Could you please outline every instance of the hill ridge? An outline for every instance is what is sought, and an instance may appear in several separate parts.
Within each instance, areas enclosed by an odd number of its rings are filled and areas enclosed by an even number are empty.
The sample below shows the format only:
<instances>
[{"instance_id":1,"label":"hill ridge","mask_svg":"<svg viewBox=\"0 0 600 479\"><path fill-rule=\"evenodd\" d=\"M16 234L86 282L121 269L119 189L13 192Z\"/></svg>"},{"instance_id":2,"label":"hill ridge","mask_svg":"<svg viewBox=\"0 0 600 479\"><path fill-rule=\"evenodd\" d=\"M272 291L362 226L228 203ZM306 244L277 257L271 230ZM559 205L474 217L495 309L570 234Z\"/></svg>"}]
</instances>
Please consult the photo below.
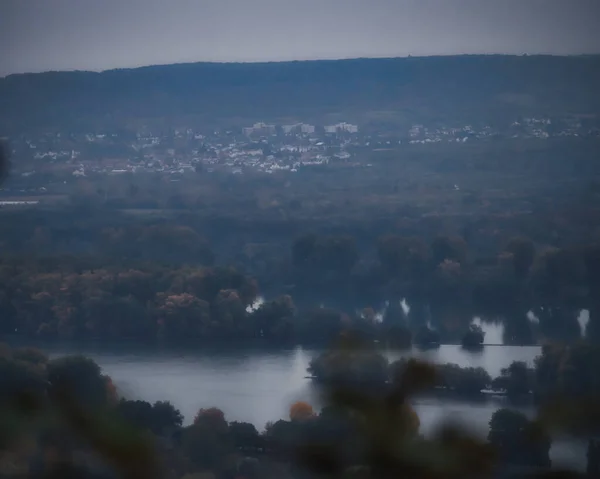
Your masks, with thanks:
<instances>
[{"instance_id":1,"label":"hill ridge","mask_svg":"<svg viewBox=\"0 0 600 479\"><path fill-rule=\"evenodd\" d=\"M0 80L12 77L30 76L60 73L91 73L98 74L121 71L131 71L156 68L181 66L204 65L256 65L256 66L277 64L279 65L303 63L315 63L338 62L391 60L418 59L460 58L469 57L479 57L483 58L496 57L521 58L521 57L530 58L548 57L553 58L595 58L600 59L600 53L596 54L556 54L546 53L524 54L486 53L487 54L473 53L466 53L464 54L412 55L406 56L357 57L310 59L282 60L246 61L187 61L168 63L159 63L133 66L129 67L119 67L96 70L69 69L65 70L47 70L39 72L25 72L9 74L0 78Z\"/></svg>"},{"instance_id":2,"label":"hill ridge","mask_svg":"<svg viewBox=\"0 0 600 479\"><path fill-rule=\"evenodd\" d=\"M555 56L551 55L475 55L348 59L250 63L232 62L227 63L207 62L182 63L100 71L63 71L13 75L0 79L0 132L13 132L32 127L89 128L93 126L151 120L185 123L215 121L219 119L269 119L293 116L311 121L333 114L360 123L371 121L374 112L383 112L394 121L416 122L432 119L448 121L456 117L485 121L498 117L506 118L523 115L599 114L600 108L600 55Z\"/></svg>"}]
</instances>

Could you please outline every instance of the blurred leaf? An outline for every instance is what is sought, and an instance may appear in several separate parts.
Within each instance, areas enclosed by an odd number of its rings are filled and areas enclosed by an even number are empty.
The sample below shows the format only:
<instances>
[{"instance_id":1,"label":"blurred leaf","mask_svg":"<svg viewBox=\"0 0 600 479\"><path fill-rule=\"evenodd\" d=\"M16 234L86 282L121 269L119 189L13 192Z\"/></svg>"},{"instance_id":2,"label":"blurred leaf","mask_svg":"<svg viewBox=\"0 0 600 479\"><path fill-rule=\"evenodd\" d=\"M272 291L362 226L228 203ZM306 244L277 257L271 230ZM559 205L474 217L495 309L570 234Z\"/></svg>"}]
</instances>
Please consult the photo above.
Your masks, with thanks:
<instances>
[{"instance_id":1,"label":"blurred leaf","mask_svg":"<svg viewBox=\"0 0 600 479\"><path fill-rule=\"evenodd\" d=\"M60 413L70 427L80 436L88 441L93 448L116 467L124 478L130 479L159 477L159 470L155 450L149 439L136 430L124 424L106 411L86 411L69 395L67 390L58 388L53 391L53 397Z\"/></svg>"},{"instance_id":2,"label":"blurred leaf","mask_svg":"<svg viewBox=\"0 0 600 479\"><path fill-rule=\"evenodd\" d=\"M0 413L0 451L3 451L7 449L15 442L17 438L22 432L24 424L24 420L12 410L8 409L3 409Z\"/></svg>"},{"instance_id":3,"label":"blurred leaf","mask_svg":"<svg viewBox=\"0 0 600 479\"><path fill-rule=\"evenodd\" d=\"M342 472L342 465L339 459L337 452L332 446L313 443L299 446L296 452L296 456L298 461L310 470L318 474L331 475L336 475Z\"/></svg>"},{"instance_id":4,"label":"blurred leaf","mask_svg":"<svg viewBox=\"0 0 600 479\"><path fill-rule=\"evenodd\" d=\"M568 399L562 398L549 401L539 407L538 416L538 422L549 430L562 431L586 435L591 433L596 434L600 429L600 403L597 398L573 399Z\"/></svg>"},{"instance_id":5,"label":"blurred leaf","mask_svg":"<svg viewBox=\"0 0 600 479\"><path fill-rule=\"evenodd\" d=\"M435 366L413 359L409 359L400 378L393 378L397 381L399 381L399 385L405 396L406 395L412 395L434 385L437 377Z\"/></svg>"},{"instance_id":6,"label":"blurred leaf","mask_svg":"<svg viewBox=\"0 0 600 479\"><path fill-rule=\"evenodd\" d=\"M529 477L532 479L584 479L584 475L573 471L565 470L554 470L552 471L548 471L530 474Z\"/></svg>"}]
</instances>

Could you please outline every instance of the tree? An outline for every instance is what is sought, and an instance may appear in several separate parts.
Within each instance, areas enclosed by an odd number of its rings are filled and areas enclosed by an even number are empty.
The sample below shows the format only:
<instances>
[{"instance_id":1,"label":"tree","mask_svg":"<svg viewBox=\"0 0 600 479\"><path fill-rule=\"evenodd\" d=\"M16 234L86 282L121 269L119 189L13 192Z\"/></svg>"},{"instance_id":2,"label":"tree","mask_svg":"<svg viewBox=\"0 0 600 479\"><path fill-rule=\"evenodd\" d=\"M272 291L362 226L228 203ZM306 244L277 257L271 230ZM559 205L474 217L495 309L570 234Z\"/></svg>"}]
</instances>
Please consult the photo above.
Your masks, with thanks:
<instances>
[{"instance_id":1,"label":"tree","mask_svg":"<svg viewBox=\"0 0 600 479\"><path fill-rule=\"evenodd\" d=\"M159 316L158 323L159 329L159 333L162 337L178 339L187 338L197 338L207 336L210 325L210 304L189 293L175 294L168 295L161 292L158 296L159 305L158 308Z\"/></svg>"},{"instance_id":2,"label":"tree","mask_svg":"<svg viewBox=\"0 0 600 479\"><path fill-rule=\"evenodd\" d=\"M215 470L222 466L226 457L234 451L233 443L229 437L226 430L216 429L209 423L204 421L199 421L184 429L182 435L181 442L183 451L198 468L206 470Z\"/></svg>"},{"instance_id":3,"label":"tree","mask_svg":"<svg viewBox=\"0 0 600 479\"><path fill-rule=\"evenodd\" d=\"M47 371L48 380L53 388L64 389L69 392L76 401L87 407L94 407L103 406L107 404L109 400L109 393L107 377L102 375L101 370L97 363L91 359L80 355L75 355L55 359L48 362Z\"/></svg>"},{"instance_id":4,"label":"tree","mask_svg":"<svg viewBox=\"0 0 600 479\"><path fill-rule=\"evenodd\" d=\"M525 314L527 305L524 300L526 287L516 279L513 269L511 253L510 258L510 266L508 271L504 268L502 257L492 259L493 264L486 264L478 265L470 279L474 285L472 294L473 304L477 314L484 317L506 317L509 322L520 313Z\"/></svg>"},{"instance_id":5,"label":"tree","mask_svg":"<svg viewBox=\"0 0 600 479\"><path fill-rule=\"evenodd\" d=\"M391 235L379 238L377 245L377 249L379 261L390 276L418 277L423 273L425 264L427 257L427 250L426 245L417 239Z\"/></svg>"},{"instance_id":6,"label":"tree","mask_svg":"<svg viewBox=\"0 0 600 479\"><path fill-rule=\"evenodd\" d=\"M533 263L535 256L535 245L530 239L526 238L517 237L510 239L506 247L506 251L512 254L513 263L515 275L519 278L523 278L527 276Z\"/></svg>"},{"instance_id":7,"label":"tree","mask_svg":"<svg viewBox=\"0 0 600 479\"><path fill-rule=\"evenodd\" d=\"M152 407L152 423L153 425L152 430L157 434L163 434L171 432L181 427L183 422L183 417L180 411L173 406L169 401L156 401Z\"/></svg>"},{"instance_id":8,"label":"tree","mask_svg":"<svg viewBox=\"0 0 600 479\"><path fill-rule=\"evenodd\" d=\"M229 427L225 418L223 411L213 406L212 408L200 409L194 419L193 424L182 431L181 440L183 450L196 466L202 469L213 470L220 468L224 464L226 457L235 450L234 443L234 438L230 435Z\"/></svg>"},{"instance_id":9,"label":"tree","mask_svg":"<svg viewBox=\"0 0 600 479\"><path fill-rule=\"evenodd\" d=\"M44 366L48 363L48 358L46 354L39 350L35 348L27 347L17 348L12 351L12 357L14 360L23 361L35 365L40 366Z\"/></svg>"},{"instance_id":10,"label":"tree","mask_svg":"<svg viewBox=\"0 0 600 479\"><path fill-rule=\"evenodd\" d=\"M425 325L421 326L415 334L414 343L420 346L423 347L439 346L440 336L437 332Z\"/></svg>"},{"instance_id":11,"label":"tree","mask_svg":"<svg viewBox=\"0 0 600 479\"><path fill-rule=\"evenodd\" d=\"M0 404L3 406L19 406L15 402L20 401L25 394L38 400L44 396L47 386L43 369L32 363L14 358L0 356Z\"/></svg>"},{"instance_id":12,"label":"tree","mask_svg":"<svg viewBox=\"0 0 600 479\"><path fill-rule=\"evenodd\" d=\"M512 400L518 399L531 393L533 389L533 377L534 373L532 369L528 368L526 363L521 361L513 361L508 368L503 368L499 377L494 379L492 385L493 389L502 390L506 391L508 397Z\"/></svg>"},{"instance_id":13,"label":"tree","mask_svg":"<svg viewBox=\"0 0 600 479\"><path fill-rule=\"evenodd\" d=\"M300 237L295 240L292 246L292 256L293 264L298 267L303 266L313 265L317 258L317 247L318 237L313 234L308 234Z\"/></svg>"},{"instance_id":14,"label":"tree","mask_svg":"<svg viewBox=\"0 0 600 479\"><path fill-rule=\"evenodd\" d=\"M290 338L293 333L293 326L292 322L295 312L295 307L291 296L287 295L283 295L271 301L263 303L249 318L253 323L254 330L263 337L269 339L285 340Z\"/></svg>"},{"instance_id":15,"label":"tree","mask_svg":"<svg viewBox=\"0 0 600 479\"><path fill-rule=\"evenodd\" d=\"M330 236L323 239L319 247L319 264L322 268L345 274L349 273L356 263L358 259L358 250L354 239L350 236Z\"/></svg>"},{"instance_id":16,"label":"tree","mask_svg":"<svg viewBox=\"0 0 600 479\"><path fill-rule=\"evenodd\" d=\"M479 325L471 324L468 331L464 335L462 340L462 344L463 348L471 350L477 350L482 348L485 336L485 333Z\"/></svg>"},{"instance_id":17,"label":"tree","mask_svg":"<svg viewBox=\"0 0 600 479\"><path fill-rule=\"evenodd\" d=\"M309 374L318 380L327 383L366 384L380 385L385 383L389 377L388 370L389 365L387 359L376 351L362 350L355 351L351 350L333 350L325 352L311 360L308 369Z\"/></svg>"},{"instance_id":18,"label":"tree","mask_svg":"<svg viewBox=\"0 0 600 479\"><path fill-rule=\"evenodd\" d=\"M142 228L135 241L125 239L128 250L134 256L156 260L157 259L166 261L195 263L208 266L213 264L215 257L207 240L190 227L178 224L159 224Z\"/></svg>"},{"instance_id":19,"label":"tree","mask_svg":"<svg viewBox=\"0 0 600 479\"><path fill-rule=\"evenodd\" d=\"M486 370L480 367L476 368L470 367L462 368L455 364L444 364L438 366L439 384L448 390L464 396L476 396L480 395L482 390L486 388L491 384L492 380L489 374Z\"/></svg>"},{"instance_id":20,"label":"tree","mask_svg":"<svg viewBox=\"0 0 600 479\"><path fill-rule=\"evenodd\" d=\"M509 345L515 344L518 345L531 345L535 344L535 340L531 322L524 312L517 312L505 320L504 324L505 326L503 334L503 340L504 344Z\"/></svg>"},{"instance_id":21,"label":"tree","mask_svg":"<svg viewBox=\"0 0 600 479\"><path fill-rule=\"evenodd\" d=\"M309 419L314 417L314 413L313 409L311 405L307 403L302 401L298 401L291 405L289 413L290 420L295 421L301 421Z\"/></svg>"},{"instance_id":22,"label":"tree","mask_svg":"<svg viewBox=\"0 0 600 479\"><path fill-rule=\"evenodd\" d=\"M543 345L542 350L542 355L535 359L535 383L538 399L543 400L555 399L585 401L596 400L600 395L600 371L597 366L600 362L600 349L597 345L586 343L582 343L570 346L562 345ZM600 425L588 418L586 422L575 425L580 428L589 429L596 432L600 429Z\"/></svg>"},{"instance_id":23,"label":"tree","mask_svg":"<svg viewBox=\"0 0 600 479\"><path fill-rule=\"evenodd\" d=\"M212 268L197 268L181 271L177 276L177 286L178 290L192 294L209 303L213 303L221 291L234 290L237 292L242 303L245 306L252 304L258 295L258 286L255 281L241 273L232 267L216 267Z\"/></svg>"},{"instance_id":24,"label":"tree","mask_svg":"<svg viewBox=\"0 0 600 479\"><path fill-rule=\"evenodd\" d=\"M153 430L152 410L152 406L148 401L120 399L116 407L116 412L122 419L132 426L144 430Z\"/></svg>"},{"instance_id":25,"label":"tree","mask_svg":"<svg viewBox=\"0 0 600 479\"><path fill-rule=\"evenodd\" d=\"M416 437L418 435L420 427L420 421L419 417L416 412L408 402L404 402L399 408L397 412L400 417L400 421L403 425L404 433L407 437L412 438Z\"/></svg>"},{"instance_id":26,"label":"tree","mask_svg":"<svg viewBox=\"0 0 600 479\"><path fill-rule=\"evenodd\" d=\"M544 305L535 307L533 310L539 320L539 332L546 338L553 340L557 340L572 342L576 341L582 337L582 332L581 327L578 321L579 310L564 303L559 299L549 299L544 301Z\"/></svg>"},{"instance_id":27,"label":"tree","mask_svg":"<svg viewBox=\"0 0 600 479\"><path fill-rule=\"evenodd\" d=\"M194 419L194 424L206 424L210 427L216 430L222 431L226 430L228 426L223 411L216 407L212 407L206 409L202 408L199 410Z\"/></svg>"},{"instance_id":28,"label":"tree","mask_svg":"<svg viewBox=\"0 0 600 479\"><path fill-rule=\"evenodd\" d=\"M458 262L450 259L445 259L437 265L430 279L429 286L429 293L432 308L437 309L441 313L447 310L454 310L470 302L470 291L468 278L465 277L465 267Z\"/></svg>"},{"instance_id":29,"label":"tree","mask_svg":"<svg viewBox=\"0 0 600 479\"><path fill-rule=\"evenodd\" d=\"M412 342L412 333L409 328L405 325L392 325L388 326L385 332L385 338L390 347L400 349L410 349Z\"/></svg>"},{"instance_id":30,"label":"tree","mask_svg":"<svg viewBox=\"0 0 600 479\"><path fill-rule=\"evenodd\" d=\"M502 462L516 465L542 467L549 467L551 463L549 456L551 441L550 436L539 425L528 420L526 416L521 413L507 409L500 409L493 414L489 426L488 441L495 447Z\"/></svg>"},{"instance_id":31,"label":"tree","mask_svg":"<svg viewBox=\"0 0 600 479\"><path fill-rule=\"evenodd\" d=\"M255 426L249 423L232 421L229 425L229 433L236 448L246 450L258 449L263 447L263 439L258 432Z\"/></svg>"},{"instance_id":32,"label":"tree","mask_svg":"<svg viewBox=\"0 0 600 479\"><path fill-rule=\"evenodd\" d=\"M462 264L466 262L467 246L463 238L456 236L437 236L431 244L431 251L433 263L434 265L438 265L446 260L453 261Z\"/></svg>"},{"instance_id":33,"label":"tree","mask_svg":"<svg viewBox=\"0 0 600 479\"><path fill-rule=\"evenodd\" d=\"M430 440L418 436L418 419L408 404L410 395L432 386L435 376L433 368L413 360L407 362L402 378L393 384L384 394L371 397L363 390L354 392L334 387L327 390L328 403L321 414L326 418L341 418L340 424L351 427L334 429L338 434L329 433L320 441L316 438L305 447L299 449L301 464L314 473L342 477L362 478L409 477L491 477L491 455L488 447L481 444L474 438L455 428L446 428L438 435ZM310 421L311 426L318 427L320 421Z\"/></svg>"},{"instance_id":34,"label":"tree","mask_svg":"<svg viewBox=\"0 0 600 479\"><path fill-rule=\"evenodd\" d=\"M275 422L267 424L265 432L266 445L269 451L274 453L278 456L288 457L294 450L294 448L298 446L299 442L302 424L291 421L279 420Z\"/></svg>"},{"instance_id":35,"label":"tree","mask_svg":"<svg viewBox=\"0 0 600 479\"><path fill-rule=\"evenodd\" d=\"M264 471L262 471L261 462L257 458L253 457L245 457L237 466L237 473L242 477L246 479L256 479L264 477Z\"/></svg>"},{"instance_id":36,"label":"tree","mask_svg":"<svg viewBox=\"0 0 600 479\"><path fill-rule=\"evenodd\" d=\"M383 337L387 344L394 348L407 349L411 347L412 343L412 333L408 326L408 322L400 301L390 301L384 313L382 323L384 336Z\"/></svg>"},{"instance_id":37,"label":"tree","mask_svg":"<svg viewBox=\"0 0 600 479\"><path fill-rule=\"evenodd\" d=\"M227 336L231 336L235 337L244 333L246 314L245 306L236 290L228 289L219 292L212 305L213 319L212 325L213 327L213 333L218 332Z\"/></svg>"},{"instance_id":38,"label":"tree","mask_svg":"<svg viewBox=\"0 0 600 479\"><path fill-rule=\"evenodd\" d=\"M534 269L533 282L534 291L538 297L541 304L546 307L555 307L559 305L571 308L578 305L581 293L581 288L585 283L586 274L584 261L582 256L572 249L549 249L539 256Z\"/></svg>"},{"instance_id":39,"label":"tree","mask_svg":"<svg viewBox=\"0 0 600 479\"><path fill-rule=\"evenodd\" d=\"M324 271L331 271L337 273L349 273L358 259L358 253L354 238L347 236L335 236L319 237L313 234L307 234L296 239L292 246L292 260L295 267L311 271L312 267Z\"/></svg>"},{"instance_id":40,"label":"tree","mask_svg":"<svg viewBox=\"0 0 600 479\"><path fill-rule=\"evenodd\" d=\"M342 320L342 314L337 310L330 308L316 308L305 313L302 328L303 336L310 340L315 340L324 343L329 343L339 338L340 335L344 328Z\"/></svg>"},{"instance_id":41,"label":"tree","mask_svg":"<svg viewBox=\"0 0 600 479\"><path fill-rule=\"evenodd\" d=\"M145 304L138 300L131 294L120 297L103 291L86 297L80 302L80 312L84 319L83 324L86 335L98 338L118 339L126 337L134 337L155 336L156 332L153 324L149 320Z\"/></svg>"}]
</instances>

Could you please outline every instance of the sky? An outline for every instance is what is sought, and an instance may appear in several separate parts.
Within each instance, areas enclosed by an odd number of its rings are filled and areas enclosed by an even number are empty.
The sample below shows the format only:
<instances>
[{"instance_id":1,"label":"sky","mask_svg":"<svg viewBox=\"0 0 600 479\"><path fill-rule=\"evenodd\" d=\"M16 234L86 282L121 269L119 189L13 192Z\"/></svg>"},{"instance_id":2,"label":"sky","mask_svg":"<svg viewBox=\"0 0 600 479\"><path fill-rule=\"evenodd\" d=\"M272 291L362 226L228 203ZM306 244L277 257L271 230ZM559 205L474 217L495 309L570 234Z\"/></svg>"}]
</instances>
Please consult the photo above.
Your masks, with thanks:
<instances>
[{"instance_id":1,"label":"sky","mask_svg":"<svg viewBox=\"0 0 600 479\"><path fill-rule=\"evenodd\" d=\"M56 70L100 70L148 65L203 61L243 62L369 57L386 57L460 54L464 53L559 54L600 53L600 0L0 0L0 76L14 73Z\"/></svg>"}]
</instances>

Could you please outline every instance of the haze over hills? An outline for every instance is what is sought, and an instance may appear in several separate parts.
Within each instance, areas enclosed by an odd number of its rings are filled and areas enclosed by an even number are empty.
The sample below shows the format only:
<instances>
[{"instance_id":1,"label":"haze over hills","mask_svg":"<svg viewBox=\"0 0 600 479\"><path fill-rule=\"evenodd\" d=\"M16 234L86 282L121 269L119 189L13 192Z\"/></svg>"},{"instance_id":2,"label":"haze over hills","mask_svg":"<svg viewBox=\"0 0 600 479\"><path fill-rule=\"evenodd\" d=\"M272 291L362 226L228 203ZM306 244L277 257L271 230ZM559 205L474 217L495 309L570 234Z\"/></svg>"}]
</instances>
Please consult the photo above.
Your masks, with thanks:
<instances>
[{"instance_id":1,"label":"haze over hills","mask_svg":"<svg viewBox=\"0 0 600 479\"><path fill-rule=\"evenodd\" d=\"M519 115L597 115L600 110L600 55L560 57L550 56L463 55L459 56L307 61L272 63L208 63L178 64L93 72L56 72L11 75L0 80L0 130L12 134L32 128L78 129L121 126L131 123L159 121L171 125L213 124L218 121L233 125L250 119L315 121L336 117L366 125L372 123L394 125L423 121L505 121Z\"/></svg>"}]
</instances>

